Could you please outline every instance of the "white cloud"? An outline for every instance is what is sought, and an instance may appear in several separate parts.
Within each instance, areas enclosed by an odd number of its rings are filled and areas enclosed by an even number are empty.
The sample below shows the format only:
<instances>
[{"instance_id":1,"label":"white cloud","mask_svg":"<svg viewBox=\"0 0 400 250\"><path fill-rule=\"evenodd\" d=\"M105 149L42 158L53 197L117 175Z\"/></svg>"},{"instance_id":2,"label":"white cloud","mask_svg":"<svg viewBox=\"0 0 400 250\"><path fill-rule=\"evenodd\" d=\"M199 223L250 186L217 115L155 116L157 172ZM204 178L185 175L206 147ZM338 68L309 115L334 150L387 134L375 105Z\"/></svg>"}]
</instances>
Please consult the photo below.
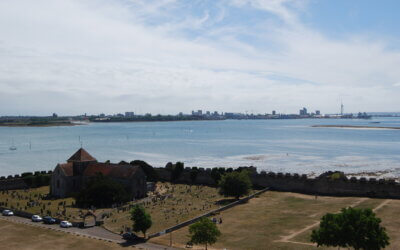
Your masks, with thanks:
<instances>
[{"instance_id":1,"label":"white cloud","mask_svg":"<svg viewBox=\"0 0 400 250\"><path fill-rule=\"evenodd\" d=\"M398 81L400 74L396 67L400 62L400 52L388 50L386 42L359 35L340 40L333 40L302 24L297 15L298 1L284 1L238 0L229 2L236 8L256 8L279 18L283 23L267 16L254 25L247 22L245 13L240 21L231 20L231 7L224 4L213 6L194 6L197 12L188 9L199 2L170 1L74 1L9 1L0 1L0 114L46 114L54 111L66 114L112 112L118 112L134 109L138 112L171 113L199 108L224 111L239 111L270 112L273 108L283 112L296 112L299 107L306 106L326 112L335 112L340 99L344 99L349 111L365 111L390 110L399 105L398 90L393 83Z\"/></svg>"}]
</instances>

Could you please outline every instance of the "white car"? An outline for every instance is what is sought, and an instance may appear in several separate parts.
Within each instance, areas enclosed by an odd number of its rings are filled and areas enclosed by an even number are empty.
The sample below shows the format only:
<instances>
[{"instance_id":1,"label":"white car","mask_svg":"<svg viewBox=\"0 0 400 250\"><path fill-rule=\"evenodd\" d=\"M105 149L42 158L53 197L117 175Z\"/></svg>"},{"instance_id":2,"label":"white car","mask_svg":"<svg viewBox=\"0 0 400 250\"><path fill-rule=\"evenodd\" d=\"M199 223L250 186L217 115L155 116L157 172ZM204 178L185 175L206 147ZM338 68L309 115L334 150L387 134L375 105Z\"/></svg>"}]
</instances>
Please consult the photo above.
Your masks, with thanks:
<instances>
[{"instance_id":1,"label":"white car","mask_svg":"<svg viewBox=\"0 0 400 250\"><path fill-rule=\"evenodd\" d=\"M2 212L3 216L12 216L15 214L10 210L3 210Z\"/></svg>"},{"instance_id":2,"label":"white car","mask_svg":"<svg viewBox=\"0 0 400 250\"><path fill-rule=\"evenodd\" d=\"M33 222L41 222L42 221L42 217L41 217L38 215L33 215L31 218Z\"/></svg>"},{"instance_id":3,"label":"white car","mask_svg":"<svg viewBox=\"0 0 400 250\"><path fill-rule=\"evenodd\" d=\"M61 221L60 223L60 227L65 228L67 228L72 227L72 223L71 223L67 221Z\"/></svg>"}]
</instances>

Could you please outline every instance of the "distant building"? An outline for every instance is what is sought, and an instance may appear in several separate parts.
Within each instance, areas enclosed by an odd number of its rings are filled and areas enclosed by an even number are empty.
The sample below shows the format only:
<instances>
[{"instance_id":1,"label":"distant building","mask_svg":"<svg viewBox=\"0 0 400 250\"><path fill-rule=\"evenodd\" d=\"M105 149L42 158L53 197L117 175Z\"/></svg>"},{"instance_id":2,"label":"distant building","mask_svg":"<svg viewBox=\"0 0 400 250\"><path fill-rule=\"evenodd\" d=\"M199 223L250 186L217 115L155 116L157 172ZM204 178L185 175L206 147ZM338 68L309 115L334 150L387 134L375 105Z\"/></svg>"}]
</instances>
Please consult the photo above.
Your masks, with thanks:
<instances>
[{"instance_id":1,"label":"distant building","mask_svg":"<svg viewBox=\"0 0 400 250\"><path fill-rule=\"evenodd\" d=\"M53 118L57 118L59 116L55 113L53 113L52 116Z\"/></svg>"},{"instance_id":2,"label":"distant building","mask_svg":"<svg viewBox=\"0 0 400 250\"><path fill-rule=\"evenodd\" d=\"M66 163L57 164L52 174L50 184L50 194L54 197L65 197L78 192L86 186L90 179L100 174L113 180L123 185L130 195L132 199L145 197L147 192L146 176L141 167L124 163L125 164L100 163L85 150L81 148L68 159Z\"/></svg>"},{"instance_id":3,"label":"distant building","mask_svg":"<svg viewBox=\"0 0 400 250\"><path fill-rule=\"evenodd\" d=\"M276 115L276 111L274 109L272 112L272 115Z\"/></svg>"},{"instance_id":4,"label":"distant building","mask_svg":"<svg viewBox=\"0 0 400 250\"><path fill-rule=\"evenodd\" d=\"M125 117L134 117L134 112L125 112Z\"/></svg>"},{"instance_id":5,"label":"distant building","mask_svg":"<svg viewBox=\"0 0 400 250\"><path fill-rule=\"evenodd\" d=\"M316 110L315 114L317 115L321 115L320 110Z\"/></svg>"},{"instance_id":6,"label":"distant building","mask_svg":"<svg viewBox=\"0 0 400 250\"><path fill-rule=\"evenodd\" d=\"M106 114L102 113L98 116L101 117L102 117L102 118L106 116L104 115Z\"/></svg>"},{"instance_id":7,"label":"distant building","mask_svg":"<svg viewBox=\"0 0 400 250\"><path fill-rule=\"evenodd\" d=\"M195 116L202 116L203 114L202 110L198 110L196 113L196 111L192 111L192 115Z\"/></svg>"},{"instance_id":8,"label":"distant building","mask_svg":"<svg viewBox=\"0 0 400 250\"><path fill-rule=\"evenodd\" d=\"M299 115L304 116L308 115L307 110L304 106L303 109L302 108L299 112Z\"/></svg>"},{"instance_id":9,"label":"distant building","mask_svg":"<svg viewBox=\"0 0 400 250\"><path fill-rule=\"evenodd\" d=\"M209 116L211 115L210 111L206 111L206 115Z\"/></svg>"},{"instance_id":10,"label":"distant building","mask_svg":"<svg viewBox=\"0 0 400 250\"><path fill-rule=\"evenodd\" d=\"M218 111L214 111L213 114L214 116L218 116L219 115Z\"/></svg>"}]
</instances>

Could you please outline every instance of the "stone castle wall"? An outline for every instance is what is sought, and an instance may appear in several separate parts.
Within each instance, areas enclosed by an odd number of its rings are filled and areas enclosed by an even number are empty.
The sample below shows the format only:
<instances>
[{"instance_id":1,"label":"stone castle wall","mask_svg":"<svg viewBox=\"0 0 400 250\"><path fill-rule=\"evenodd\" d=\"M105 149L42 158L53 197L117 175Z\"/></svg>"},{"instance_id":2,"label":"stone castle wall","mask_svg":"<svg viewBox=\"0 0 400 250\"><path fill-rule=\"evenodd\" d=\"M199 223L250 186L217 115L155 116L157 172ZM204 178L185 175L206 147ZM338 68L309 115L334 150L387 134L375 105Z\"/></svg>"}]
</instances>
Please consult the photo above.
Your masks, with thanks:
<instances>
[{"instance_id":1,"label":"stone castle wall","mask_svg":"<svg viewBox=\"0 0 400 250\"><path fill-rule=\"evenodd\" d=\"M400 184L391 179L390 180L370 178L371 179L362 178L358 179L354 177L347 179L315 178L309 178L305 175L285 173L277 173L271 172L267 173L263 171L259 173L255 170L250 175L254 187L263 188L269 187L271 190L302 193L307 194L339 196L357 196L383 198L387 198L400 199ZM177 183L196 184L215 186L216 184L214 180L211 176L211 169L206 169L200 168L197 176L194 182L190 179L190 168L185 168L179 179L176 181ZM164 168L154 168L162 181L171 181L171 172Z\"/></svg>"},{"instance_id":2,"label":"stone castle wall","mask_svg":"<svg viewBox=\"0 0 400 250\"><path fill-rule=\"evenodd\" d=\"M25 189L30 187L26 184L21 176L17 174L18 175L10 175L6 177L7 176L0 176L0 191L6 190L10 190ZM50 174L53 172L51 171L37 171L33 173L31 173L33 177L34 176L41 174Z\"/></svg>"},{"instance_id":3,"label":"stone castle wall","mask_svg":"<svg viewBox=\"0 0 400 250\"><path fill-rule=\"evenodd\" d=\"M0 191L7 190L25 189L28 188L27 184L21 179L23 178L13 178L9 179L6 179L0 180Z\"/></svg>"}]
</instances>

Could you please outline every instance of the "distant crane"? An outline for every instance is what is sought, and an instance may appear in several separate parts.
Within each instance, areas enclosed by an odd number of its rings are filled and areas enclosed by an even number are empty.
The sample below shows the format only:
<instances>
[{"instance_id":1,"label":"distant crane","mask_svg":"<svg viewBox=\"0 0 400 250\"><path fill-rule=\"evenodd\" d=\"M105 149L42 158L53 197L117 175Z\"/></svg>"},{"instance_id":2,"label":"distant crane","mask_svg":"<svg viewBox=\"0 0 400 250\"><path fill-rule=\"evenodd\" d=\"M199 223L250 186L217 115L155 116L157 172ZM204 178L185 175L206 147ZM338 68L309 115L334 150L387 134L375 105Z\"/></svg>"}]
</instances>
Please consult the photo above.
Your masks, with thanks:
<instances>
[{"instance_id":1,"label":"distant crane","mask_svg":"<svg viewBox=\"0 0 400 250\"><path fill-rule=\"evenodd\" d=\"M344 112L344 106L342 101L341 103L341 116L343 116Z\"/></svg>"}]
</instances>

